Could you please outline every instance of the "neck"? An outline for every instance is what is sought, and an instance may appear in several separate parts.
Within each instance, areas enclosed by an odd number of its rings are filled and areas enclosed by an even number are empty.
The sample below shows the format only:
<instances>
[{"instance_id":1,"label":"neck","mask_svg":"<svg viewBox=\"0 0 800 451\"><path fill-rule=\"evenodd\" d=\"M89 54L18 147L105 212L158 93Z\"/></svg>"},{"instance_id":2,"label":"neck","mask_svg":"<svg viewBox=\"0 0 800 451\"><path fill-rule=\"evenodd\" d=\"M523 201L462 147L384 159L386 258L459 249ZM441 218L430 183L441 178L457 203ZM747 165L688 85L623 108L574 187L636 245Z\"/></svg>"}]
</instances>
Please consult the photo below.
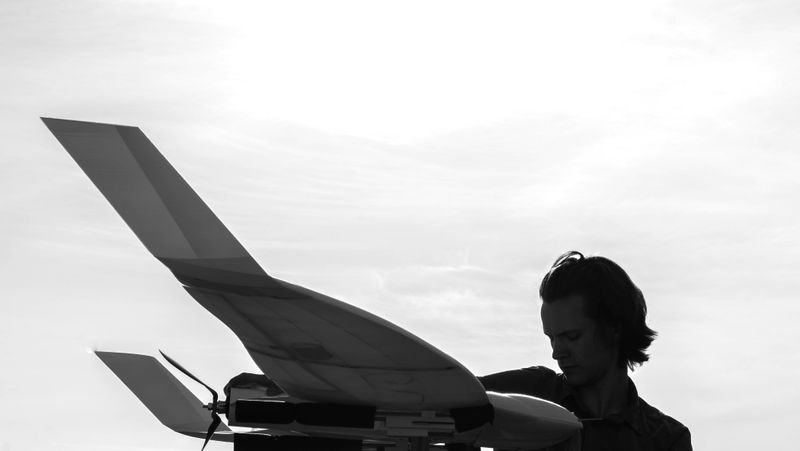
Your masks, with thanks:
<instances>
[{"instance_id":1,"label":"neck","mask_svg":"<svg viewBox=\"0 0 800 451\"><path fill-rule=\"evenodd\" d=\"M593 417L602 418L612 414L621 412L626 404L629 389L627 373L627 368L624 367L620 368L615 365L607 371L604 377L592 384L580 387L574 387L574 391L577 399L581 406Z\"/></svg>"}]
</instances>

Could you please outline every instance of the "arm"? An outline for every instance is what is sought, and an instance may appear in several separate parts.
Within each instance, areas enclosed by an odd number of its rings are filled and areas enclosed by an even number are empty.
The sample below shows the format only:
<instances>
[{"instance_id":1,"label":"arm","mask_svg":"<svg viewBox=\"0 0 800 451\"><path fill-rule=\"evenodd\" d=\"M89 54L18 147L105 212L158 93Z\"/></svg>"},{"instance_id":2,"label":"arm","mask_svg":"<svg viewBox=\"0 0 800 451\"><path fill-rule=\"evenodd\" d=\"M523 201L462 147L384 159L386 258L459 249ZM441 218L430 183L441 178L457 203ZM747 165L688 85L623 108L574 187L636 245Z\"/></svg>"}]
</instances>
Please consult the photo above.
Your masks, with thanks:
<instances>
[{"instance_id":1,"label":"arm","mask_svg":"<svg viewBox=\"0 0 800 451\"><path fill-rule=\"evenodd\" d=\"M671 451L692 451L691 439L691 435L689 429L684 427L679 433L678 436L670 448Z\"/></svg>"},{"instance_id":2,"label":"arm","mask_svg":"<svg viewBox=\"0 0 800 451\"><path fill-rule=\"evenodd\" d=\"M486 390L504 393L518 393L537 397L553 401L557 400L562 391L561 382L557 374L552 370L542 366L532 367L501 372L484 376L478 378Z\"/></svg>"}]
</instances>

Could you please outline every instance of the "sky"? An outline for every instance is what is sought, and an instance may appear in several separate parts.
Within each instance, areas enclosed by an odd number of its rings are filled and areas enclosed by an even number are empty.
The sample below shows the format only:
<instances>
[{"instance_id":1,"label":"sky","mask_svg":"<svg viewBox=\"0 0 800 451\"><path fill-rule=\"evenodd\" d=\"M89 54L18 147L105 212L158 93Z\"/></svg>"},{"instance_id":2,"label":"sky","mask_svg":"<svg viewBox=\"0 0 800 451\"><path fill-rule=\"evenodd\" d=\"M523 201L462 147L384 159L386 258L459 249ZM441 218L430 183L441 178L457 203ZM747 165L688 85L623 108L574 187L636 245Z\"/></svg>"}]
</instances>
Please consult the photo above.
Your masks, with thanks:
<instances>
[{"instance_id":1,"label":"sky","mask_svg":"<svg viewBox=\"0 0 800 451\"><path fill-rule=\"evenodd\" d=\"M17 1L0 2L0 156L0 275L4 289L0 322L0 450L195 450L201 443L164 428L94 356L91 349L155 354L161 348L212 386L221 388L235 373L257 370L234 335L196 304L138 241L40 121L43 116L139 126L271 275L322 292L384 317L442 349L478 375L537 364L555 367L539 319L538 283L556 256L570 249L608 257L621 264L646 295L649 325L659 332L648 363L631 374L643 399L690 427L695 449L794 449L800 374L797 320L800 316L799 152L800 6L794 1L406 2ZM230 445L211 443L209 450L230 449ZM203 388L186 384L205 400Z\"/></svg>"}]
</instances>

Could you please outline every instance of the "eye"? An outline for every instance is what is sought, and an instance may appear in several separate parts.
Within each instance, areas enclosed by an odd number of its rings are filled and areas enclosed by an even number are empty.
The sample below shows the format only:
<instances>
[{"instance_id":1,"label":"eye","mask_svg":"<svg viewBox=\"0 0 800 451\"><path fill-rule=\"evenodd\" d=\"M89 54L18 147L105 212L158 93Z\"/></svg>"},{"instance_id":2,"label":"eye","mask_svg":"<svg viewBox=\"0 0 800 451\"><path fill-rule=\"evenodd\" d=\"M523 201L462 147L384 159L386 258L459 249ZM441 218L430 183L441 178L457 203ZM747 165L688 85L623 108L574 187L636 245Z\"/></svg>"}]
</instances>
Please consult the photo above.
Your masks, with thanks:
<instances>
[{"instance_id":1,"label":"eye","mask_svg":"<svg viewBox=\"0 0 800 451\"><path fill-rule=\"evenodd\" d=\"M578 339L581 337L581 333L579 332L571 332L566 334L565 333L566 338L571 341L577 340Z\"/></svg>"}]
</instances>

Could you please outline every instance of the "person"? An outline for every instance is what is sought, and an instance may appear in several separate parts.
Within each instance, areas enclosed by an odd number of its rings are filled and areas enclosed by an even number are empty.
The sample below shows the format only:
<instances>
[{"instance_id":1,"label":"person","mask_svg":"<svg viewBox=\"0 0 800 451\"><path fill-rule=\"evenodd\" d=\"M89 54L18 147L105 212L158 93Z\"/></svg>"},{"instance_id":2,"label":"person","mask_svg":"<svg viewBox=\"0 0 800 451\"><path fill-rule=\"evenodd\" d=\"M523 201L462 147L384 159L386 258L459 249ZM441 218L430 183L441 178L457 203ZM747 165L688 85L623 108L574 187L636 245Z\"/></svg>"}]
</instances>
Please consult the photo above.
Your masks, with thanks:
<instances>
[{"instance_id":1,"label":"person","mask_svg":"<svg viewBox=\"0 0 800 451\"><path fill-rule=\"evenodd\" d=\"M689 429L676 420L646 403L639 395L627 372L649 360L646 351L657 333L646 325L646 305L643 295L623 269L611 260L598 256L585 257L580 252L570 251L560 256L542 280L539 291L542 300L541 317L544 332L550 341L553 359L557 361L560 373L541 366L507 371L478 378L487 390L531 395L554 402L573 412L581 420L583 427L579 436L555 449L610 450L684 451L692 449Z\"/></svg>"}]
</instances>

